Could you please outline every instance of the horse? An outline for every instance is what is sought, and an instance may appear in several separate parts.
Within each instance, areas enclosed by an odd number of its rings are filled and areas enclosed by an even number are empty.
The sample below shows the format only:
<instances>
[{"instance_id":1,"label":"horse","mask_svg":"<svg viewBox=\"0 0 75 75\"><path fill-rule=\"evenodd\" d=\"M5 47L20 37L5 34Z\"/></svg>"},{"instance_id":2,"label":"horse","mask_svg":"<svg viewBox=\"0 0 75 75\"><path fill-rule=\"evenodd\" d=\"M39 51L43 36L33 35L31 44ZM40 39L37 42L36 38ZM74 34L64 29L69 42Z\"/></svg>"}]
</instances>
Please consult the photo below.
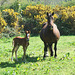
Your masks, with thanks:
<instances>
[{"instance_id":1,"label":"horse","mask_svg":"<svg viewBox=\"0 0 75 75\"><path fill-rule=\"evenodd\" d=\"M43 57L44 59L47 55L47 50L48 52L47 48L49 47L49 51L52 53L49 55L53 56L53 53L52 46L54 42L55 46L54 47L55 53L54 57L56 58L57 56L57 52L56 54L57 48L57 43L60 37L60 33L55 23L54 22L54 16L53 18L54 12L51 14L50 15L47 11L47 22L43 24L43 26L40 33L40 37L41 39L44 43L44 55Z\"/></svg>"},{"instance_id":2,"label":"horse","mask_svg":"<svg viewBox=\"0 0 75 75\"><path fill-rule=\"evenodd\" d=\"M26 34L24 38L23 38L19 36L18 36L14 38L13 39L13 46L14 46L12 50L12 55L11 59L13 62L13 54L15 50L15 55L16 61L18 61L17 56L17 51L19 47L19 46L23 46L23 48L24 54L22 59L25 59L26 61L26 50L29 44L29 40L30 34L32 32L28 31L25 31Z\"/></svg>"}]
</instances>

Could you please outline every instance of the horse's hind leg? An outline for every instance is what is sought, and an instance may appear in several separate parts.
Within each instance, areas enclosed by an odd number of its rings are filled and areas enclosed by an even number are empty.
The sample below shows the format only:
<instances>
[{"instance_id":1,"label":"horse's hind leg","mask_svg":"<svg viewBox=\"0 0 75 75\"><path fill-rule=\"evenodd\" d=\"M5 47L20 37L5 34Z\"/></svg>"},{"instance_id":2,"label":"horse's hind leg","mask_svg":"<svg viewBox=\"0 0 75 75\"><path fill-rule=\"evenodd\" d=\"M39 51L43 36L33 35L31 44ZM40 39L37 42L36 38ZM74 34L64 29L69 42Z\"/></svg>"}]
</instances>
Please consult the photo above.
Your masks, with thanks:
<instances>
[{"instance_id":1,"label":"horse's hind leg","mask_svg":"<svg viewBox=\"0 0 75 75\"><path fill-rule=\"evenodd\" d=\"M52 44L49 44L49 49L51 52L51 56L53 56Z\"/></svg>"},{"instance_id":2,"label":"horse's hind leg","mask_svg":"<svg viewBox=\"0 0 75 75\"><path fill-rule=\"evenodd\" d=\"M43 57L44 59L47 55L47 45L44 41L44 55Z\"/></svg>"},{"instance_id":3,"label":"horse's hind leg","mask_svg":"<svg viewBox=\"0 0 75 75\"><path fill-rule=\"evenodd\" d=\"M56 59L57 55L56 53L57 49L57 42L55 42L54 51L55 49L55 56L54 56Z\"/></svg>"}]
</instances>

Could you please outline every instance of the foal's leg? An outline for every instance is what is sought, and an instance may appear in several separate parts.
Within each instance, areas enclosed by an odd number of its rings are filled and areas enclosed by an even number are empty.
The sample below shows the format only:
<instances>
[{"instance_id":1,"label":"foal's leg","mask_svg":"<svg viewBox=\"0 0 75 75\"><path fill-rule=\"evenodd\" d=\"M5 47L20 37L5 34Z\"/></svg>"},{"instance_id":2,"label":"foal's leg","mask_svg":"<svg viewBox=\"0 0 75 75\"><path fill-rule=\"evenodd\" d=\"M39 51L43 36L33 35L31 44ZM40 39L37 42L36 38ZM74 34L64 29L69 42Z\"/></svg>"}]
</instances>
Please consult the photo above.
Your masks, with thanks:
<instances>
[{"instance_id":1,"label":"foal's leg","mask_svg":"<svg viewBox=\"0 0 75 75\"><path fill-rule=\"evenodd\" d=\"M47 45L44 41L44 55L43 57L44 59L47 55Z\"/></svg>"},{"instance_id":2,"label":"foal's leg","mask_svg":"<svg viewBox=\"0 0 75 75\"><path fill-rule=\"evenodd\" d=\"M17 56L17 51L19 47L18 44L15 49L15 55L16 61L18 61Z\"/></svg>"},{"instance_id":3,"label":"foal's leg","mask_svg":"<svg viewBox=\"0 0 75 75\"><path fill-rule=\"evenodd\" d=\"M49 44L49 49L51 52L51 56L53 56L52 44Z\"/></svg>"},{"instance_id":4,"label":"foal's leg","mask_svg":"<svg viewBox=\"0 0 75 75\"><path fill-rule=\"evenodd\" d=\"M26 47L23 46L24 55L23 56L24 61L26 58Z\"/></svg>"},{"instance_id":5,"label":"foal's leg","mask_svg":"<svg viewBox=\"0 0 75 75\"><path fill-rule=\"evenodd\" d=\"M55 49L55 56L54 56L56 59L57 55L56 53L57 49L57 42L55 42L54 51Z\"/></svg>"},{"instance_id":6,"label":"foal's leg","mask_svg":"<svg viewBox=\"0 0 75 75\"><path fill-rule=\"evenodd\" d=\"M15 48L15 45L14 48L12 50L12 55L11 59L13 62L13 56Z\"/></svg>"}]
</instances>

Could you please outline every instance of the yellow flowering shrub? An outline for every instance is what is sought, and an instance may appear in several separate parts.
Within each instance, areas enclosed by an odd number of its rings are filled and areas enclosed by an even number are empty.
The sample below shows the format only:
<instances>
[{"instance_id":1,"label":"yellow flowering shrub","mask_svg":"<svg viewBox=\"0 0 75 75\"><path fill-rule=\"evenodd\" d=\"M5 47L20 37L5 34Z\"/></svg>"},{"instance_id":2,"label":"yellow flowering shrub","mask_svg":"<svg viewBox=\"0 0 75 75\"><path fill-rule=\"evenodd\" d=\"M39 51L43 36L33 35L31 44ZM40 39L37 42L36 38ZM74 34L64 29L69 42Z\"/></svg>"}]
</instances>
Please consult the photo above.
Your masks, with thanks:
<instances>
[{"instance_id":1,"label":"yellow flowering shrub","mask_svg":"<svg viewBox=\"0 0 75 75\"><path fill-rule=\"evenodd\" d=\"M52 13L53 12L50 6L47 5L45 6L41 4L39 5L32 6L32 5L27 6L25 10L23 10L23 14L28 17L35 19L40 23L38 24L42 24L47 21L46 17L46 14L47 12ZM55 13L54 17L57 18L57 15Z\"/></svg>"},{"instance_id":2,"label":"yellow flowering shrub","mask_svg":"<svg viewBox=\"0 0 75 75\"><path fill-rule=\"evenodd\" d=\"M32 5L27 6L25 10L23 10L23 15L28 18L32 18L30 19L33 20L37 23L32 23L36 25L33 27L34 26L30 26L34 28L30 28L37 31L36 32L40 30L42 26L43 23L47 22L46 15L47 17L46 13L47 15L47 12L52 13L53 11L50 6L46 5L47 6L40 4L38 6L38 4L34 6ZM57 14L56 15L55 13L54 18L57 18ZM31 23L30 25L32 25ZM29 24L29 23L28 22L28 24ZM35 31L34 30L34 32L35 32Z\"/></svg>"},{"instance_id":3,"label":"yellow flowering shrub","mask_svg":"<svg viewBox=\"0 0 75 75\"><path fill-rule=\"evenodd\" d=\"M75 6L71 6L70 8L70 6L66 7L61 6L60 8L60 6L56 6L53 10L56 14L57 12L59 16L59 19L61 19L59 24L61 25L60 28L60 30L62 34L64 33L65 34L73 34L71 33L75 34ZM63 27L63 31L62 29ZM62 32L63 32L63 33L62 33Z\"/></svg>"},{"instance_id":4,"label":"yellow flowering shrub","mask_svg":"<svg viewBox=\"0 0 75 75\"><path fill-rule=\"evenodd\" d=\"M71 17L74 18L75 18L75 6L69 7L69 6L64 9L62 10L61 11L62 18L61 19L65 20Z\"/></svg>"},{"instance_id":5,"label":"yellow flowering shrub","mask_svg":"<svg viewBox=\"0 0 75 75\"><path fill-rule=\"evenodd\" d=\"M20 13L16 12L12 9L6 9L2 11L3 18L4 18L7 23L7 26L5 30L7 34L8 33L10 35L15 34L15 35L23 29L25 27L23 25L19 25L19 17L18 19L19 14Z\"/></svg>"},{"instance_id":6,"label":"yellow flowering shrub","mask_svg":"<svg viewBox=\"0 0 75 75\"><path fill-rule=\"evenodd\" d=\"M1 16L0 18L0 33L2 33L5 28L5 27L7 24L3 18Z\"/></svg>"},{"instance_id":7,"label":"yellow flowering shrub","mask_svg":"<svg viewBox=\"0 0 75 75\"><path fill-rule=\"evenodd\" d=\"M68 19L70 17L75 18L75 6L71 6L70 8L70 6L66 7L61 6L60 8L60 6L56 6L53 10L54 12L59 14L60 16L61 14L61 19L64 21Z\"/></svg>"},{"instance_id":8,"label":"yellow flowering shrub","mask_svg":"<svg viewBox=\"0 0 75 75\"><path fill-rule=\"evenodd\" d=\"M71 33L75 34L75 6L70 6L72 7L68 6L69 7L60 6L56 5L52 10L51 6L45 5L47 6L40 4L36 4L38 5L33 5L35 6L31 5L27 6L26 9L22 10L22 13L20 14L16 12L12 9L6 9L2 11L2 15L4 16L0 17L0 28L3 28L1 29L0 29L0 34L3 30L2 29L4 29L5 26L8 26L12 28L15 28L16 31L20 33L20 30L24 29L22 28L28 29L35 33L39 33L40 29L41 31L42 25L43 23L48 21L47 20L46 17L48 16L46 15L48 11L50 13L54 12L56 14L52 15L54 16L54 19L56 19L55 23L56 23L59 28L59 29L62 35L63 34L67 34ZM21 18L19 15L21 15L22 14ZM26 25L23 25L24 24Z\"/></svg>"},{"instance_id":9,"label":"yellow flowering shrub","mask_svg":"<svg viewBox=\"0 0 75 75\"><path fill-rule=\"evenodd\" d=\"M23 15L28 18L33 18L30 20L36 20L37 21L34 30L36 28L40 30L41 29L41 25L45 22L47 22L46 15L47 12L52 13L52 12L56 13L54 14L54 18L58 20L58 21L55 22L58 24L58 25L62 34L64 34L62 33L68 34L72 32L74 32L75 34L75 6L70 6L72 7L68 6L69 7L60 6L56 5L52 10L51 7L47 5L46 6L39 4L41 5L37 5L33 6L31 5L27 6L25 10L23 10ZM63 31L62 29L63 27Z\"/></svg>"},{"instance_id":10,"label":"yellow flowering shrub","mask_svg":"<svg viewBox=\"0 0 75 75\"><path fill-rule=\"evenodd\" d=\"M20 14L16 12L15 13L13 9L6 9L4 10L3 11L4 15L6 15L5 19L7 19L7 23L13 27L16 27L18 24L18 19L17 15L18 15ZM9 17L9 18L8 19L8 17Z\"/></svg>"}]
</instances>

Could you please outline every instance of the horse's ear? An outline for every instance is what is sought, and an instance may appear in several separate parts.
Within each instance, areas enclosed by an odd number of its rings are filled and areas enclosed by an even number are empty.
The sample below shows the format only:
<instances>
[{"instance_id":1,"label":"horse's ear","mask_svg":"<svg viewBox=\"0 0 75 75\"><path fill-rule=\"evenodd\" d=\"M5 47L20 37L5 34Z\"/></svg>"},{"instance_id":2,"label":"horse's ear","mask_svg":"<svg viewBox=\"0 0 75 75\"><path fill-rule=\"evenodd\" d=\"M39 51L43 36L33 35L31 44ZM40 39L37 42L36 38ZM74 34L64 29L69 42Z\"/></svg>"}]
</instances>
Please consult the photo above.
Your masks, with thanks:
<instances>
[{"instance_id":1,"label":"horse's ear","mask_svg":"<svg viewBox=\"0 0 75 75\"><path fill-rule=\"evenodd\" d=\"M52 14L53 17L54 13L54 11Z\"/></svg>"},{"instance_id":2,"label":"horse's ear","mask_svg":"<svg viewBox=\"0 0 75 75\"><path fill-rule=\"evenodd\" d=\"M48 13L47 11L47 15L48 17Z\"/></svg>"}]
</instances>

